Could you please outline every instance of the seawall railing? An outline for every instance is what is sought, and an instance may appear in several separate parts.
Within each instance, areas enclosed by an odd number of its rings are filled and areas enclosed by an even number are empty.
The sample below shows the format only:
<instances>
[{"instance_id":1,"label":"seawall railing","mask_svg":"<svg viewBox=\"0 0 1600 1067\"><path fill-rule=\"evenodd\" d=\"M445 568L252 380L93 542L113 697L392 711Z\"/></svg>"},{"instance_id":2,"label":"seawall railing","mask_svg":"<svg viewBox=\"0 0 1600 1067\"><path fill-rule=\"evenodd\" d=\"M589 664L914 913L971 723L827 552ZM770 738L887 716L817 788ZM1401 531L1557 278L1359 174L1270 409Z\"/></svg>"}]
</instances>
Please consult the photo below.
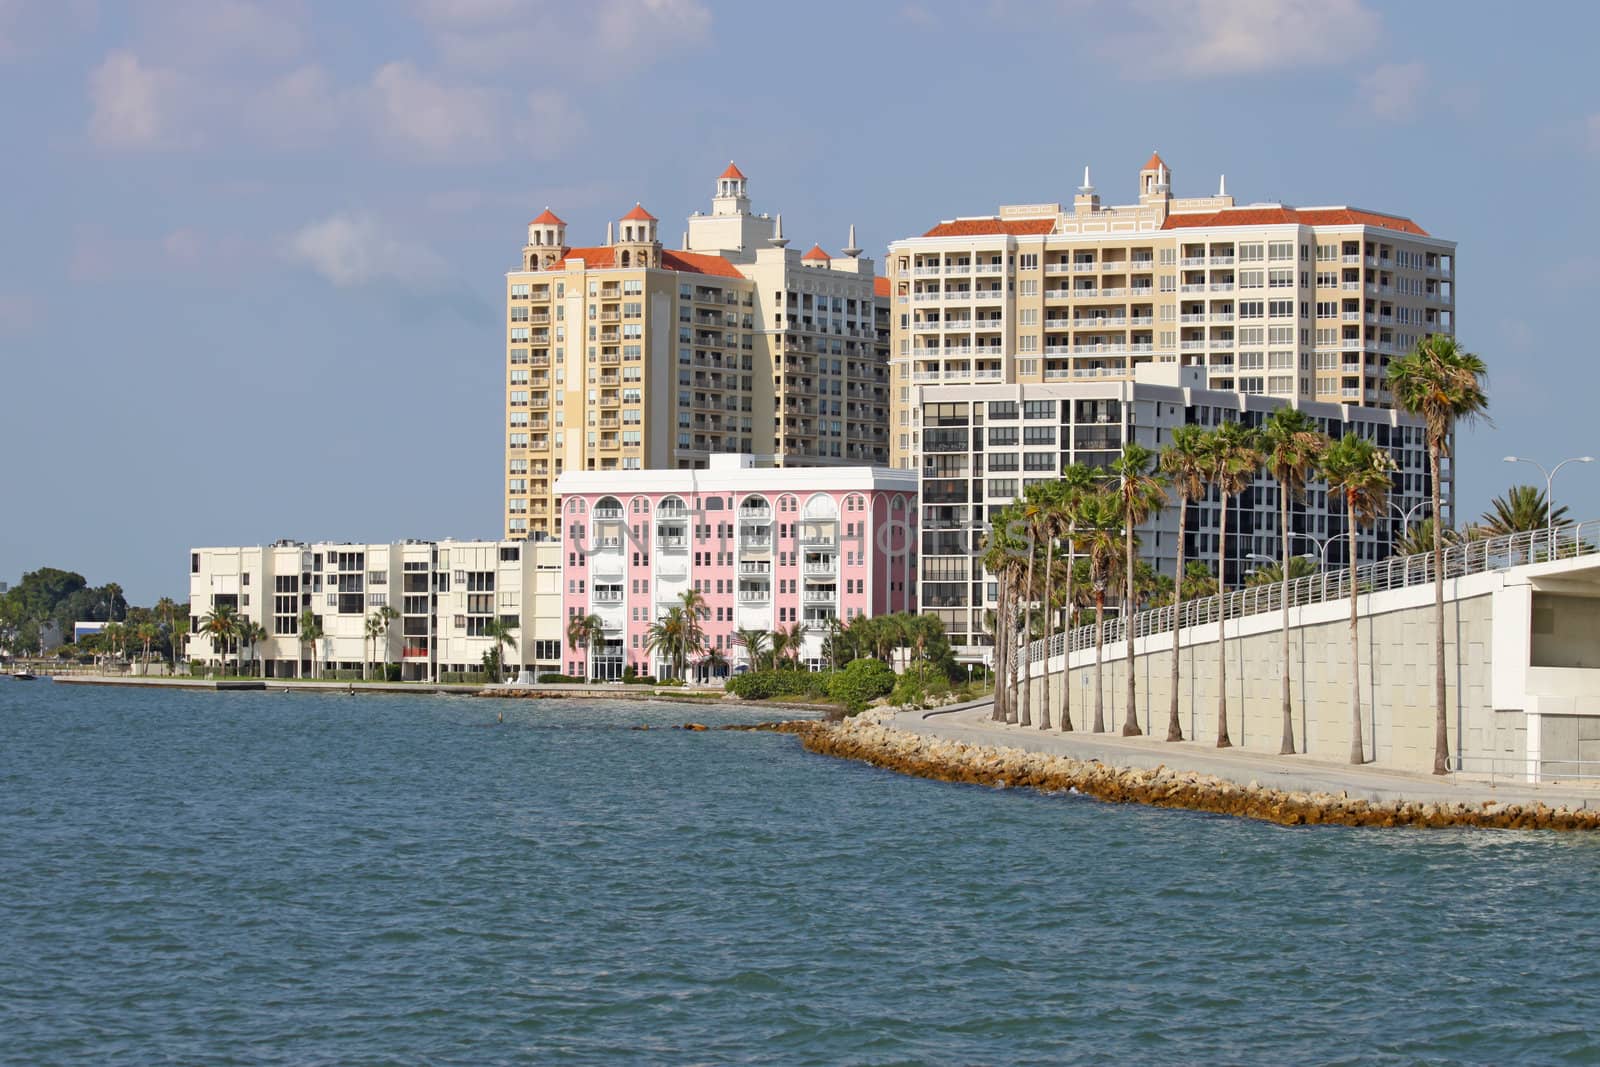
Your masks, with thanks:
<instances>
[{"instance_id":1,"label":"seawall railing","mask_svg":"<svg viewBox=\"0 0 1600 1067\"><path fill-rule=\"evenodd\" d=\"M1524 532L1448 545L1443 553L1443 574L1448 579L1507 569L1529 563L1571 558L1600 552L1600 520L1589 520L1545 530ZM1282 610L1284 589L1280 581L1184 601L1180 628L1217 623L1225 599L1227 621ZM1432 551L1358 565L1355 580L1361 595L1429 584L1434 580ZM1350 593L1350 570L1346 567L1291 580L1288 585L1289 606L1299 607L1346 599ZM1121 642L1130 626L1135 639L1173 633L1177 620L1172 605L1138 611L1129 620L1111 619L1104 623L1104 642ZM1048 662L1048 658L1095 647L1096 626L1092 623L1028 643L1028 663Z\"/></svg>"}]
</instances>

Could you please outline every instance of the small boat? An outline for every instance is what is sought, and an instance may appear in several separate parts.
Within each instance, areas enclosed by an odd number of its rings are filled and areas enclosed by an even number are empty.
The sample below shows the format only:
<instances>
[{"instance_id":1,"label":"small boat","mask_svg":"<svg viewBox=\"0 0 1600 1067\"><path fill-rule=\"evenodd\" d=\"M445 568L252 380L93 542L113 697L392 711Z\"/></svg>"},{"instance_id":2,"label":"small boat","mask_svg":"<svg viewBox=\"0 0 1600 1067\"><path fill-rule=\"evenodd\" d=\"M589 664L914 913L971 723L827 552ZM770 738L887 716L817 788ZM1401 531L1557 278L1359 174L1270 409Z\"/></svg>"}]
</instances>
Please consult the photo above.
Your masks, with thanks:
<instances>
[{"instance_id":1,"label":"small boat","mask_svg":"<svg viewBox=\"0 0 1600 1067\"><path fill-rule=\"evenodd\" d=\"M31 680L35 680L36 676L35 674L24 669L19 669L12 672L11 677L15 680L24 681Z\"/></svg>"}]
</instances>

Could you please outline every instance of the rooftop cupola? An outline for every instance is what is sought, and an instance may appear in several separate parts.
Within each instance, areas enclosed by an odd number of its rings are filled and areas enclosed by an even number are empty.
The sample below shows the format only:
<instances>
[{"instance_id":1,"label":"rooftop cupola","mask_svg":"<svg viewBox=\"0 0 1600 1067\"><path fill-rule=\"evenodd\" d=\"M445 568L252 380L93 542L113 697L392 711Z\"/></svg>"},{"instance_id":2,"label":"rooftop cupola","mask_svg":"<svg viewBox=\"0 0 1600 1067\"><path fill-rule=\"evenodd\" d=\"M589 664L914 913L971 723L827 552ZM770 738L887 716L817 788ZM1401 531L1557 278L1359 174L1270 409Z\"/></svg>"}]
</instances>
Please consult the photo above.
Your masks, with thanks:
<instances>
[{"instance_id":1,"label":"rooftop cupola","mask_svg":"<svg viewBox=\"0 0 1600 1067\"><path fill-rule=\"evenodd\" d=\"M661 260L661 248L658 236L658 219L637 203L634 207L619 220L618 238L615 243L615 262L618 267L659 267Z\"/></svg>"},{"instance_id":2,"label":"rooftop cupola","mask_svg":"<svg viewBox=\"0 0 1600 1067\"><path fill-rule=\"evenodd\" d=\"M720 216L749 214L751 209L748 194L746 176L731 160L726 169L718 176L716 194L713 200L712 214Z\"/></svg>"},{"instance_id":3,"label":"rooftop cupola","mask_svg":"<svg viewBox=\"0 0 1600 1067\"><path fill-rule=\"evenodd\" d=\"M528 239L525 254L525 266L529 269L541 269L561 258L566 241L566 223L546 207L543 212L528 224Z\"/></svg>"}]
</instances>

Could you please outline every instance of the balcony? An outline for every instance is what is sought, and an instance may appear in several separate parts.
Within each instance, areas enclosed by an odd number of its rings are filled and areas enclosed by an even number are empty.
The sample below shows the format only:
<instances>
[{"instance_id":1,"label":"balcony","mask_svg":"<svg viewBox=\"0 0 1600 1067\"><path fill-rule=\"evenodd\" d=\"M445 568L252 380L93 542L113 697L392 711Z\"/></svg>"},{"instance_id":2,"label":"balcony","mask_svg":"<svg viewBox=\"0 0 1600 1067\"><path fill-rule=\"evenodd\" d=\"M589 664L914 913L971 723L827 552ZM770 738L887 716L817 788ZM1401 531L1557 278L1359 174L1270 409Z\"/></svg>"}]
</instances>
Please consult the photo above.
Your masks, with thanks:
<instances>
[{"instance_id":1,"label":"balcony","mask_svg":"<svg viewBox=\"0 0 1600 1067\"><path fill-rule=\"evenodd\" d=\"M619 589L597 589L593 592L593 603L598 604L619 604L623 602L624 596L623 591Z\"/></svg>"},{"instance_id":2,"label":"balcony","mask_svg":"<svg viewBox=\"0 0 1600 1067\"><path fill-rule=\"evenodd\" d=\"M615 508L611 507L596 507L592 513L593 519L597 521L618 520L623 519L623 510L619 507Z\"/></svg>"},{"instance_id":3,"label":"balcony","mask_svg":"<svg viewBox=\"0 0 1600 1067\"><path fill-rule=\"evenodd\" d=\"M772 512L770 506L766 505L753 506L749 505L741 505L738 511L739 519L744 522L759 523L771 522Z\"/></svg>"},{"instance_id":4,"label":"balcony","mask_svg":"<svg viewBox=\"0 0 1600 1067\"><path fill-rule=\"evenodd\" d=\"M669 552L684 552L687 546L687 537L682 533L669 533L662 531L657 534L657 545L661 550Z\"/></svg>"},{"instance_id":5,"label":"balcony","mask_svg":"<svg viewBox=\"0 0 1600 1067\"><path fill-rule=\"evenodd\" d=\"M769 577L772 565L770 561L742 561L739 565L739 574L743 577L758 577L762 578Z\"/></svg>"},{"instance_id":6,"label":"balcony","mask_svg":"<svg viewBox=\"0 0 1600 1067\"><path fill-rule=\"evenodd\" d=\"M829 576L837 573L837 558L833 556L827 556L807 560L804 564L804 573L808 576Z\"/></svg>"},{"instance_id":7,"label":"balcony","mask_svg":"<svg viewBox=\"0 0 1600 1067\"><path fill-rule=\"evenodd\" d=\"M837 591L835 587L827 587L818 589L808 588L803 591L803 602L809 604L831 604L837 601Z\"/></svg>"},{"instance_id":8,"label":"balcony","mask_svg":"<svg viewBox=\"0 0 1600 1067\"><path fill-rule=\"evenodd\" d=\"M757 534L744 534L741 539L741 548L747 551L767 551L771 549L772 541L770 534L764 532Z\"/></svg>"},{"instance_id":9,"label":"balcony","mask_svg":"<svg viewBox=\"0 0 1600 1067\"><path fill-rule=\"evenodd\" d=\"M738 592L738 602L752 604L769 602L771 598L771 592L769 587L752 587L747 588L741 587Z\"/></svg>"}]
</instances>

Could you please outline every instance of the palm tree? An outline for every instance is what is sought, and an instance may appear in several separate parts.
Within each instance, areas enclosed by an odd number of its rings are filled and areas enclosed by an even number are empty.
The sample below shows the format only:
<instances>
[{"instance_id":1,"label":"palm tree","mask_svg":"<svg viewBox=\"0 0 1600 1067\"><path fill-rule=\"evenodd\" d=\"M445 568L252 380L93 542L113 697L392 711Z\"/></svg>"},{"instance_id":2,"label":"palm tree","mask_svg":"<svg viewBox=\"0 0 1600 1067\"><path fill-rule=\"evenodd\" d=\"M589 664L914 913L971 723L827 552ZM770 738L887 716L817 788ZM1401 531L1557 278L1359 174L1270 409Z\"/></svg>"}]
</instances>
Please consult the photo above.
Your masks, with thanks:
<instances>
[{"instance_id":1,"label":"palm tree","mask_svg":"<svg viewBox=\"0 0 1600 1067\"><path fill-rule=\"evenodd\" d=\"M729 664L723 652L719 648L711 647L706 650L699 664L707 681L727 672Z\"/></svg>"},{"instance_id":2,"label":"palm tree","mask_svg":"<svg viewBox=\"0 0 1600 1067\"><path fill-rule=\"evenodd\" d=\"M1208 564L1202 561L1191 561L1185 567L1183 580L1181 584L1183 597L1191 600L1214 596L1218 593L1218 583Z\"/></svg>"},{"instance_id":3,"label":"palm tree","mask_svg":"<svg viewBox=\"0 0 1600 1067\"><path fill-rule=\"evenodd\" d=\"M1487 414L1488 400L1485 388L1487 369L1483 359L1458 347L1454 338L1435 334L1420 341L1413 352L1389 364L1389 383L1396 404L1403 410L1423 417L1430 462L1431 515L1435 518L1432 561L1435 589L1435 737L1434 774L1448 774L1444 601L1443 541L1440 481L1442 458L1450 453L1454 427L1458 421L1468 421Z\"/></svg>"},{"instance_id":4,"label":"palm tree","mask_svg":"<svg viewBox=\"0 0 1600 1067\"><path fill-rule=\"evenodd\" d=\"M1219 582L1218 613L1218 718L1217 747L1232 747L1227 727L1226 662L1227 564L1227 519L1230 500L1245 490L1251 483L1263 459L1256 432L1236 422L1224 422L1209 436L1208 453L1211 461L1207 479L1217 488L1220 500L1217 573Z\"/></svg>"},{"instance_id":5,"label":"palm tree","mask_svg":"<svg viewBox=\"0 0 1600 1067\"><path fill-rule=\"evenodd\" d=\"M770 647L770 634L764 630L749 628L740 628L735 631L734 640L744 649L749 669L753 671L767 669L769 665Z\"/></svg>"},{"instance_id":6,"label":"palm tree","mask_svg":"<svg viewBox=\"0 0 1600 1067\"><path fill-rule=\"evenodd\" d=\"M239 621L236 637L241 647L249 646L251 654L251 675L256 673L256 650L259 643L271 636L264 626L248 618L244 618Z\"/></svg>"},{"instance_id":7,"label":"palm tree","mask_svg":"<svg viewBox=\"0 0 1600 1067\"><path fill-rule=\"evenodd\" d=\"M1036 601L1035 569L1040 542L1051 542L1048 535L1049 513L1047 492L1026 494L1016 502L1023 528L1023 538L1026 549L1026 561L1023 567L1022 626L1023 637L1021 642L1022 678L1018 704L1018 724L1025 727L1032 725L1030 710L1032 681L1032 637L1033 607Z\"/></svg>"},{"instance_id":8,"label":"palm tree","mask_svg":"<svg viewBox=\"0 0 1600 1067\"><path fill-rule=\"evenodd\" d=\"M1273 563L1264 565L1249 573L1244 583L1247 587L1259 587L1283 583L1284 578L1282 564ZM1288 577L1290 581L1314 575L1317 571L1317 563L1303 555L1291 556Z\"/></svg>"},{"instance_id":9,"label":"palm tree","mask_svg":"<svg viewBox=\"0 0 1600 1067\"><path fill-rule=\"evenodd\" d=\"M1121 555L1119 540L1123 519L1119 497L1112 490L1100 490L1081 499L1077 511L1077 527L1087 559L1088 578L1092 589L1095 612L1095 683L1093 732L1105 732L1103 683L1104 609L1107 588L1114 579Z\"/></svg>"},{"instance_id":10,"label":"palm tree","mask_svg":"<svg viewBox=\"0 0 1600 1067\"><path fill-rule=\"evenodd\" d=\"M1055 487L1052 524L1058 537L1064 538L1067 552L1063 598L1065 613L1061 691L1060 729L1067 732L1073 728L1070 711L1070 637L1074 606L1073 587L1074 576L1073 563L1077 548L1076 525L1076 510L1083 497L1091 492L1099 476L1097 471L1080 462L1066 465Z\"/></svg>"},{"instance_id":11,"label":"palm tree","mask_svg":"<svg viewBox=\"0 0 1600 1067\"><path fill-rule=\"evenodd\" d=\"M1019 559L1024 549L1019 533L1021 521L1017 506L1013 504L1001 508L991 516L989 528L985 536L983 561L986 570L995 577L997 586L994 665L996 686L993 709L994 721L1009 722L1013 714L1012 692L1015 672L1012 656L1015 628L1011 613L1012 589Z\"/></svg>"},{"instance_id":12,"label":"palm tree","mask_svg":"<svg viewBox=\"0 0 1600 1067\"><path fill-rule=\"evenodd\" d=\"M691 610L679 605L674 605L666 610L648 629L646 635L646 650L668 660L676 678L684 679L687 660L701 649L698 622Z\"/></svg>"},{"instance_id":13,"label":"palm tree","mask_svg":"<svg viewBox=\"0 0 1600 1067\"><path fill-rule=\"evenodd\" d=\"M178 651L178 633L176 622L178 611L178 605L169 597L161 597L155 605L154 612L157 617L166 621L170 637L171 667L172 672L176 674L176 667Z\"/></svg>"},{"instance_id":14,"label":"palm tree","mask_svg":"<svg viewBox=\"0 0 1600 1067\"><path fill-rule=\"evenodd\" d=\"M1304 499L1306 479L1329 444L1312 418L1296 408L1284 407L1275 411L1266 418L1259 434L1266 467L1278 484L1281 554L1281 675L1280 679L1282 722L1280 755L1296 753L1293 730L1289 612L1289 581L1294 557L1290 524L1292 502Z\"/></svg>"},{"instance_id":15,"label":"palm tree","mask_svg":"<svg viewBox=\"0 0 1600 1067\"><path fill-rule=\"evenodd\" d=\"M1348 542L1350 597L1351 707L1352 721L1350 759L1352 764L1364 763L1362 735L1359 672L1357 549L1358 527L1374 520L1386 510L1393 462L1387 453L1365 438L1350 434L1331 446L1322 459L1321 470L1331 492L1340 492L1345 498Z\"/></svg>"},{"instance_id":16,"label":"palm tree","mask_svg":"<svg viewBox=\"0 0 1600 1067\"><path fill-rule=\"evenodd\" d=\"M225 672L229 644L238 631L239 620L236 610L227 604L214 606L201 620L201 630L215 641L222 641L222 665Z\"/></svg>"},{"instance_id":17,"label":"palm tree","mask_svg":"<svg viewBox=\"0 0 1600 1067\"><path fill-rule=\"evenodd\" d=\"M142 662L147 672L152 645L159 635L159 628L155 623L146 621L138 624L135 629L136 638L143 644Z\"/></svg>"},{"instance_id":18,"label":"palm tree","mask_svg":"<svg viewBox=\"0 0 1600 1067\"><path fill-rule=\"evenodd\" d=\"M375 612L364 620L364 659L362 667L362 678L367 680L373 656L373 649L384 625L382 619Z\"/></svg>"},{"instance_id":19,"label":"palm tree","mask_svg":"<svg viewBox=\"0 0 1600 1067\"><path fill-rule=\"evenodd\" d=\"M317 643L324 635L323 629L311 609L306 609L301 612L299 619L299 641L306 646L311 660L313 678L320 676L320 665L317 652Z\"/></svg>"},{"instance_id":20,"label":"palm tree","mask_svg":"<svg viewBox=\"0 0 1600 1067\"><path fill-rule=\"evenodd\" d=\"M1529 485L1513 485L1503 497L1496 497L1491 500L1490 509L1483 514L1480 523L1489 536L1500 536L1523 532L1542 532L1548 527L1562 524L1567 519L1568 509L1560 505L1551 514L1545 491Z\"/></svg>"},{"instance_id":21,"label":"palm tree","mask_svg":"<svg viewBox=\"0 0 1600 1067\"><path fill-rule=\"evenodd\" d=\"M1160 468L1169 477L1179 502L1175 573L1180 577L1174 584L1172 654L1167 741L1183 741L1179 712L1180 655L1182 610L1188 579L1185 560L1188 505L1204 494L1209 476L1209 434L1198 425L1189 424L1173 429L1171 444L1161 453Z\"/></svg>"},{"instance_id":22,"label":"palm tree","mask_svg":"<svg viewBox=\"0 0 1600 1067\"><path fill-rule=\"evenodd\" d=\"M515 616L499 616L490 619L484 628L483 635L494 641L492 647L497 670L496 681L500 683L504 682L505 665L502 647L516 649L515 633L519 629Z\"/></svg>"},{"instance_id":23,"label":"palm tree","mask_svg":"<svg viewBox=\"0 0 1600 1067\"><path fill-rule=\"evenodd\" d=\"M1409 556L1431 553L1434 539L1434 519L1430 517L1419 521L1406 530L1404 535L1394 543L1393 550L1396 555ZM1447 546L1457 543L1460 538L1455 530L1446 529L1442 531L1442 542Z\"/></svg>"},{"instance_id":24,"label":"palm tree","mask_svg":"<svg viewBox=\"0 0 1600 1067\"><path fill-rule=\"evenodd\" d=\"M378 621L378 628L375 637L375 642L381 645L382 653L381 663L385 669L384 673L387 678L387 667L389 663L389 646L387 640L388 631L393 621L400 617L399 611L386 604L375 610L374 615Z\"/></svg>"},{"instance_id":25,"label":"palm tree","mask_svg":"<svg viewBox=\"0 0 1600 1067\"><path fill-rule=\"evenodd\" d=\"M605 639L604 623L600 616L591 613L586 615L575 615L570 619L566 632L568 646L574 650L583 649L585 653L585 675L588 680L593 681L595 677L595 670L598 651Z\"/></svg>"},{"instance_id":26,"label":"palm tree","mask_svg":"<svg viewBox=\"0 0 1600 1067\"><path fill-rule=\"evenodd\" d=\"M1124 445L1121 455L1109 466L1116 478L1115 489L1123 522L1124 545L1123 572L1125 591L1123 615L1123 630L1126 658L1126 707L1122 736L1142 735L1137 721L1136 704L1136 680L1133 621L1138 601L1135 588L1138 576L1135 560L1135 528L1145 522L1166 503L1165 480L1153 472L1157 456L1154 451L1135 442Z\"/></svg>"}]
</instances>

